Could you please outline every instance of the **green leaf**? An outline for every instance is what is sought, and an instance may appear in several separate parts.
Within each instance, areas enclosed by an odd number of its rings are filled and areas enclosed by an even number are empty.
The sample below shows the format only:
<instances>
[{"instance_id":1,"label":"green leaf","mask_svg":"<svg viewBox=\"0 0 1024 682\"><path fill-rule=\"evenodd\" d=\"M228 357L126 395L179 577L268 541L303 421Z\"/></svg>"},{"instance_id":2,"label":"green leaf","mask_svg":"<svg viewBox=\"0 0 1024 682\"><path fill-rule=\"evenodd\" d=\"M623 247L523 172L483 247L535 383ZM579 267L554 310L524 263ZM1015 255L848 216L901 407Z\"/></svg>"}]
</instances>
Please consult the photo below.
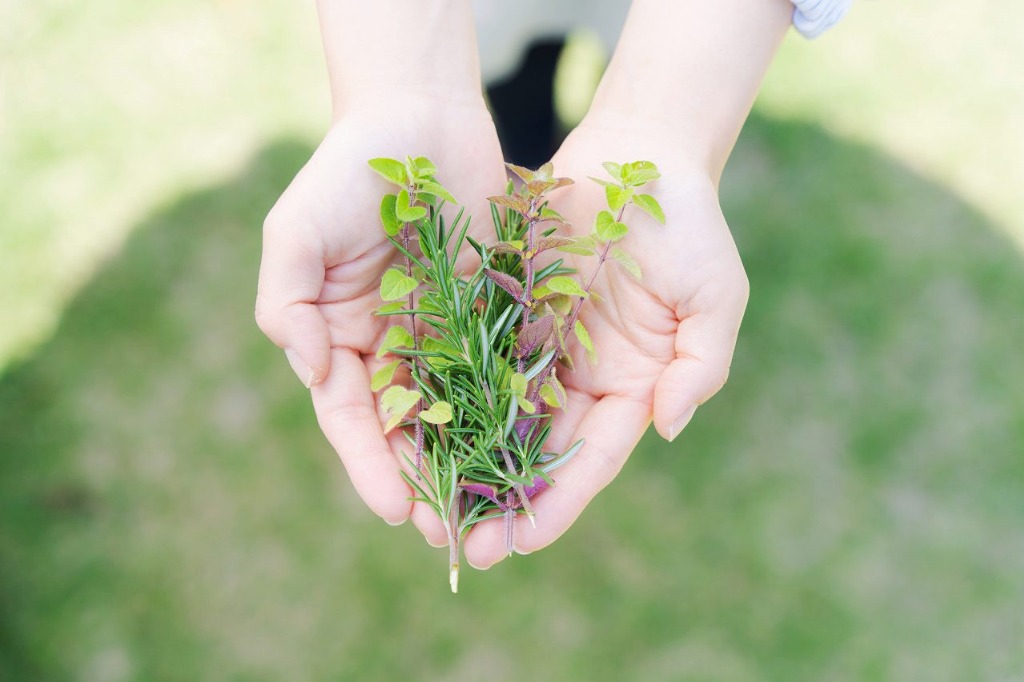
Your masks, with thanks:
<instances>
[{"instance_id":1,"label":"green leaf","mask_svg":"<svg viewBox=\"0 0 1024 682\"><path fill-rule=\"evenodd\" d=\"M549 307L551 311L557 315L564 317L569 315L571 311L573 299L569 296L558 294L545 299L544 303ZM558 325L556 324L556 330Z\"/></svg>"},{"instance_id":2,"label":"green leaf","mask_svg":"<svg viewBox=\"0 0 1024 682\"><path fill-rule=\"evenodd\" d=\"M548 279L545 283L548 289L554 292L573 296L586 297L587 293L578 283L577 281L567 276L560 275Z\"/></svg>"},{"instance_id":3,"label":"green leaf","mask_svg":"<svg viewBox=\"0 0 1024 682\"><path fill-rule=\"evenodd\" d=\"M589 179L600 185L604 187L621 187L618 183L613 182L591 176L588 176Z\"/></svg>"},{"instance_id":4,"label":"green leaf","mask_svg":"<svg viewBox=\"0 0 1024 682\"><path fill-rule=\"evenodd\" d=\"M638 161L623 165L623 181L629 186L636 187L659 178L660 174L655 164L649 161Z\"/></svg>"},{"instance_id":5,"label":"green leaf","mask_svg":"<svg viewBox=\"0 0 1024 682\"><path fill-rule=\"evenodd\" d=\"M394 268L390 268L384 274L380 287L380 296L383 301L391 301L402 299L416 289L419 284L417 280L409 276Z\"/></svg>"},{"instance_id":6,"label":"green leaf","mask_svg":"<svg viewBox=\"0 0 1024 682\"><path fill-rule=\"evenodd\" d=\"M573 238L573 243L556 247L558 250L579 255L589 256L594 254L596 245L594 239L590 236L582 236Z\"/></svg>"},{"instance_id":7,"label":"green leaf","mask_svg":"<svg viewBox=\"0 0 1024 682\"><path fill-rule=\"evenodd\" d=\"M385 427L385 432L389 431L397 425L416 404L422 397L418 391L409 390L402 386L395 385L388 388L381 396L381 404L383 411L391 416Z\"/></svg>"},{"instance_id":8,"label":"green leaf","mask_svg":"<svg viewBox=\"0 0 1024 682\"><path fill-rule=\"evenodd\" d=\"M411 206L409 192L403 188L397 195L395 208L396 216L403 223L413 222L421 219L426 216L426 209L421 206Z\"/></svg>"},{"instance_id":9,"label":"green leaf","mask_svg":"<svg viewBox=\"0 0 1024 682\"><path fill-rule=\"evenodd\" d=\"M567 395L564 387L556 377L553 371L540 389L539 395L549 406L557 408L564 408L567 403Z\"/></svg>"},{"instance_id":10,"label":"green leaf","mask_svg":"<svg viewBox=\"0 0 1024 682\"><path fill-rule=\"evenodd\" d=\"M457 203L455 198L451 195L449 191L437 182L429 181L424 181L417 184L417 192L438 197L449 203L453 204Z\"/></svg>"},{"instance_id":11,"label":"green leaf","mask_svg":"<svg viewBox=\"0 0 1024 682\"><path fill-rule=\"evenodd\" d=\"M629 254L619 247L614 247L610 252L610 257L618 263L631 275L639 281L642 277L642 272L640 267L636 262Z\"/></svg>"},{"instance_id":12,"label":"green leaf","mask_svg":"<svg viewBox=\"0 0 1024 682\"><path fill-rule=\"evenodd\" d=\"M628 203L632 197L633 193L633 188L623 188L616 185L609 185L605 187L606 197L609 208L613 211L618 211Z\"/></svg>"},{"instance_id":13,"label":"green leaf","mask_svg":"<svg viewBox=\"0 0 1024 682\"><path fill-rule=\"evenodd\" d=\"M622 180L622 166L619 164L611 162L604 162L602 165L609 174L610 175L617 180Z\"/></svg>"},{"instance_id":14,"label":"green leaf","mask_svg":"<svg viewBox=\"0 0 1024 682\"><path fill-rule=\"evenodd\" d=\"M610 212L605 210L598 213L595 225L595 232L598 238L603 241L612 243L620 240L625 237L628 232L628 227L623 223L616 221Z\"/></svg>"},{"instance_id":15,"label":"green leaf","mask_svg":"<svg viewBox=\"0 0 1024 682\"><path fill-rule=\"evenodd\" d=\"M375 392L390 384L396 371L402 362L401 360L396 360L384 366L374 373L371 379L370 384L371 391Z\"/></svg>"},{"instance_id":16,"label":"green leaf","mask_svg":"<svg viewBox=\"0 0 1024 682\"><path fill-rule=\"evenodd\" d=\"M539 300L545 297L554 295L552 291L548 287L544 285L535 285L533 289L533 295L535 300Z\"/></svg>"},{"instance_id":17,"label":"green leaf","mask_svg":"<svg viewBox=\"0 0 1024 682\"><path fill-rule=\"evenodd\" d=\"M546 205L540 209L539 215L542 220L551 220L564 221L564 218L555 210Z\"/></svg>"},{"instance_id":18,"label":"green leaf","mask_svg":"<svg viewBox=\"0 0 1024 682\"><path fill-rule=\"evenodd\" d=\"M422 178L426 178L435 175L437 172L437 168L427 157L419 156L412 160L412 164L415 168L417 177Z\"/></svg>"},{"instance_id":19,"label":"green leaf","mask_svg":"<svg viewBox=\"0 0 1024 682\"><path fill-rule=\"evenodd\" d=\"M401 162L397 160L389 158L375 158L367 161L371 168L379 174L386 180L401 187L405 187L408 181L407 171L405 165Z\"/></svg>"},{"instance_id":20,"label":"green leaf","mask_svg":"<svg viewBox=\"0 0 1024 682\"><path fill-rule=\"evenodd\" d=\"M396 206L397 196L393 194L386 194L382 199L380 210L380 216L385 231L388 236L396 236L401 230L404 224L398 218L396 214Z\"/></svg>"},{"instance_id":21,"label":"green leaf","mask_svg":"<svg viewBox=\"0 0 1024 682\"><path fill-rule=\"evenodd\" d=\"M652 195L646 194L638 194L633 199L633 203L642 210L653 218L659 223L664 225L666 221L665 215L660 205Z\"/></svg>"},{"instance_id":22,"label":"green leaf","mask_svg":"<svg viewBox=\"0 0 1024 682\"><path fill-rule=\"evenodd\" d=\"M409 331L404 326L398 325L394 325L389 328L383 341L377 353L377 357L380 358L390 351L399 348L411 348L415 342L413 337Z\"/></svg>"},{"instance_id":23,"label":"green leaf","mask_svg":"<svg viewBox=\"0 0 1024 682\"><path fill-rule=\"evenodd\" d=\"M433 353L437 353L439 355L425 357L424 359L429 365L435 369L440 369L450 366L454 361L443 355L458 357L462 355L461 351L442 341L430 336L424 336L422 343L422 350Z\"/></svg>"},{"instance_id":24,"label":"green leaf","mask_svg":"<svg viewBox=\"0 0 1024 682\"><path fill-rule=\"evenodd\" d=\"M592 365L596 365L598 359L596 351L589 333L581 322L577 321L574 328L574 332L577 338L585 349L588 362Z\"/></svg>"},{"instance_id":25,"label":"green leaf","mask_svg":"<svg viewBox=\"0 0 1024 682\"><path fill-rule=\"evenodd\" d=\"M452 407L447 401L437 401L430 408L419 413L419 417L426 422L433 424L444 424L451 421L453 417Z\"/></svg>"},{"instance_id":26,"label":"green leaf","mask_svg":"<svg viewBox=\"0 0 1024 682\"><path fill-rule=\"evenodd\" d=\"M569 371L573 371L574 364L571 356L568 351L567 340L565 335L566 331L566 325L564 320L556 318L555 329L555 336L560 360Z\"/></svg>"},{"instance_id":27,"label":"green leaf","mask_svg":"<svg viewBox=\"0 0 1024 682\"><path fill-rule=\"evenodd\" d=\"M517 403L519 407L524 413L533 415L536 411L536 405L524 397L522 396L517 396Z\"/></svg>"},{"instance_id":28,"label":"green leaf","mask_svg":"<svg viewBox=\"0 0 1024 682\"><path fill-rule=\"evenodd\" d=\"M564 406L559 401L557 394L550 384L546 383L540 387L539 395L548 406L556 408L561 408Z\"/></svg>"},{"instance_id":29,"label":"green leaf","mask_svg":"<svg viewBox=\"0 0 1024 682\"><path fill-rule=\"evenodd\" d=\"M374 314L381 315L385 315L402 310L405 303L404 301L395 301L393 302L387 303L377 308Z\"/></svg>"},{"instance_id":30,"label":"green leaf","mask_svg":"<svg viewBox=\"0 0 1024 682\"><path fill-rule=\"evenodd\" d=\"M513 373L510 379L510 389L515 396L520 397L525 396L527 389L528 381L525 375L520 373Z\"/></svg>"}]
</instances>

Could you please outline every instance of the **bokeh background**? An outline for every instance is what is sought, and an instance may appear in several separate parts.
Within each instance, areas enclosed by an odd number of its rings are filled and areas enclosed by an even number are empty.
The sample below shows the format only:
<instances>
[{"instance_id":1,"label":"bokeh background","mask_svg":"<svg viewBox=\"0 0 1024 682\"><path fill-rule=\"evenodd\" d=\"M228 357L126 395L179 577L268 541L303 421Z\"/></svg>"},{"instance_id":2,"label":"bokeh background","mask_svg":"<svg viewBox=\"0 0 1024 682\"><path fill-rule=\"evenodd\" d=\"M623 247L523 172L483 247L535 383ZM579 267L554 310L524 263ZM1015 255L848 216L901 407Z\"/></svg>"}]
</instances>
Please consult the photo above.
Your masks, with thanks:
<instances>
[{"instance_id":1,"label":"bokeh background","mask_svg":"<svg viewBox=\"0 0 1024 682\"><path fill-rule=\"evenodd\" d=\"M436 680L475 677L491 680L1024 680L1024 125L1024 4L1007 0L966 3L860 1L839 29L814 42L788 37L725 174L722 199L751 279L752 295L730 382L672 446L649 434L618 478L559 544L464 577L458 597L448 594L444 551L428 548L412 527L389 528L362 507L314 420L307 394L251 320L262 218L325 131L329 105L312 2L227 0L166 2L0 1L0 680ZM599 55L586 35L574 37L559 79L563 117L577 116Z\"/></svg>"}]
</instances>

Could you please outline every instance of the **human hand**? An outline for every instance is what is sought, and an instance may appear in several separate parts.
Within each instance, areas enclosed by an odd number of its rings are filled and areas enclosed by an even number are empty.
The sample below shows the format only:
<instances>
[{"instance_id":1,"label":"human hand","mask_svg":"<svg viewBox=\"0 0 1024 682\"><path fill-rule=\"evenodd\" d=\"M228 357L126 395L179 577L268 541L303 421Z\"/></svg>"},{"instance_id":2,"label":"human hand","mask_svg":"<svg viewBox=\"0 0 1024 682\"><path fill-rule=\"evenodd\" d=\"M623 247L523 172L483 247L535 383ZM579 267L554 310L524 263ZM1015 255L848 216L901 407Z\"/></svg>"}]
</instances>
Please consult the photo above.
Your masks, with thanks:
<instances>
[{"instance_id":1,"label":"human hand","mask_svg":"<svg viewBox=\"0 0 1024 682\"><path fill-rule=\"evenodd\" d=\"M312 157L281 196L266 219L256 315L259 326L284 351L293 369L310 389L320 426L339 454L356 489L369 508L393 525L410 517L430 538L445 532L429 508L410 502L411 490L400 477L401 449L408 444L397 430L386 438L368 377L384 362L374 357L389 324L401 323L397 317L376 317L371 313L381 304L378 289L384 271L399 258L380 226L379 201L389 188L367 165L368 158L427 155L442 169L440 178L459 201L467 201L470 213L484 218L476 223L488 225L489 208L483 198L503 188L506 174L494 126L482 100L436 101L405 98L399 107L362 105L344 110Z\"/></svg>"},{"instance_id":2,"label":"human hand","mask_svg":"<svg viewBox=\"0 0 1024 682\"><path fill-rule=\"evenodd\" d=\"M657 197L668 219L663 227L633 206L623 219L632 229L620 245L633 257L644 273L638 282L611 260L602 268L593 289L603 300L583 306L580 316L601 356L596 366L589 366L578 348L574 355L575 370L558 374L568 393L567 409L554 415L549 449L558 453L582 437L586 444L568 464L558 469L554 486L533 500L536 528L520 515L515 522L514 543L517 552L528 553L550 544L569 528L592 498L616 476L652 419L658 432L671 442L686 425L698 406L715 394L725 382L748 294L748 283L734 243L720 209L715 184L675 130L621 125L610 119L586 121L569 136L553 159L555 175L576 178L578 184L553 196L552 205L571 223L576 234L590 234L596 214L606 206L603 189L585 177L603 177L602 161L653 160L663 175L647 189ZM500 519L475 525L463 546L470 565L486 568L506 556L505 533ZM567 261L586 282L596 265L596 258L567 255Z\"/></svg>"}]
</instances>

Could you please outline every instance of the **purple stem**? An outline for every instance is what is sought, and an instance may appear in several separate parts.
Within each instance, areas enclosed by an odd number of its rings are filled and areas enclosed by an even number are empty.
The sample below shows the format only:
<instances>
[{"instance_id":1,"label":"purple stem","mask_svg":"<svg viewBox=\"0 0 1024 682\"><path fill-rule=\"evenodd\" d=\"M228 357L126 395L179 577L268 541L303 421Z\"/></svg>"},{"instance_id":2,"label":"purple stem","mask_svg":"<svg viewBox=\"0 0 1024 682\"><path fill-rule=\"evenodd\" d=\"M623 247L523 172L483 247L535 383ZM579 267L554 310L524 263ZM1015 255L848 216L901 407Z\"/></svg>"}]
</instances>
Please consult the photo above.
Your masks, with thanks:
<instances>
[{"instance_id":1,"label":"purple stem","mask_svg":"<svg viewBox=\"0 0 1024 682\"><path fill-rule=\"evenodd\" d=\"M539 375L527 399L534 401L538 398L540 388L549 376L557 358L557 354L549 362ZM598 263L584 289L585 294L589 294L595 282L600 269L606 261L611 248L611 242L607 242L600 255ZM572 332L577 320L583 303L588 296L580 296L574 305L565 328L566 338ZM621 222L626 208L630 204L626 204L620 210L615 222Z\"/></svg>"},{"instance_id":2,"label":"purple stem","mask_svg":"<svg viewBox=\"0 0 1024 682\"><path fill-rule=\"evenodd\" d=\"M414 461L417 479L419 479L423 460L424 444L424 429L422 421L417 415L414 427L416 448ZM414 313L409 316L412 337L414 342L413 347L415 351L419 349L419 340ZM410 232L410 226L407 222L403 228L403 245L406 251L410 250L411 237ZM418 357L413 355L412 360L413 375L416 379L420 379L420 367ZM413 272L413 264L409 257L405 255L406 274L411 277ZM408 295L408 305L410 310L415 310L415 290ZM425 402L421 396L417 404L417 414L426 408ZM410 203L415 200L415 194L410 190Z\"/></svg>"},{"instance_id":3,"label":"purple stem","mask_svg":"<svg viewBox=\"0 0 1024 682\"><path fill-rule=\"evenodd\" d=\"M534 265L535 233L536 219L532 218L528 220L527 231L527 257L523 258L525 274L525 287L523 311L521 327L527 327L531 310L529 304L533 299L534 277L535 279ZM525 357L519 357L517 364L517 372L523 373L525 366ZM533 215L535 211L537 198L531 199L529 214Z\"/></svg>"}]
</instances>

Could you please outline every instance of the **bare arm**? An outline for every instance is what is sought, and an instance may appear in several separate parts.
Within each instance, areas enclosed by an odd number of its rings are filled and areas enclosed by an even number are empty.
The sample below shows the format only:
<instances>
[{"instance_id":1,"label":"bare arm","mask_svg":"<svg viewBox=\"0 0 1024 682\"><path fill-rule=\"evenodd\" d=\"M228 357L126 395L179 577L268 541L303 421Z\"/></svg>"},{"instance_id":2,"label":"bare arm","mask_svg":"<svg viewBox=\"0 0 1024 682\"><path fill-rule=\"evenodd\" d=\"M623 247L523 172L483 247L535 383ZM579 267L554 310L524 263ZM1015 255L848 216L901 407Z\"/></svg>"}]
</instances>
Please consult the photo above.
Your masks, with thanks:
<instances>
[{"instance_id":1,"label":"bare arm","mask_svg":"<svg viewBox=\"0 0 1024 682\"><path fill-rule=\"evenodd\" d=\"M789 25L794 7L786 0L635 0L613 57L598 90L588 118L653 124L676 132L697 161L705 167L716 183L751 107L762 80Z\"/></svg>"}]
</instances>

